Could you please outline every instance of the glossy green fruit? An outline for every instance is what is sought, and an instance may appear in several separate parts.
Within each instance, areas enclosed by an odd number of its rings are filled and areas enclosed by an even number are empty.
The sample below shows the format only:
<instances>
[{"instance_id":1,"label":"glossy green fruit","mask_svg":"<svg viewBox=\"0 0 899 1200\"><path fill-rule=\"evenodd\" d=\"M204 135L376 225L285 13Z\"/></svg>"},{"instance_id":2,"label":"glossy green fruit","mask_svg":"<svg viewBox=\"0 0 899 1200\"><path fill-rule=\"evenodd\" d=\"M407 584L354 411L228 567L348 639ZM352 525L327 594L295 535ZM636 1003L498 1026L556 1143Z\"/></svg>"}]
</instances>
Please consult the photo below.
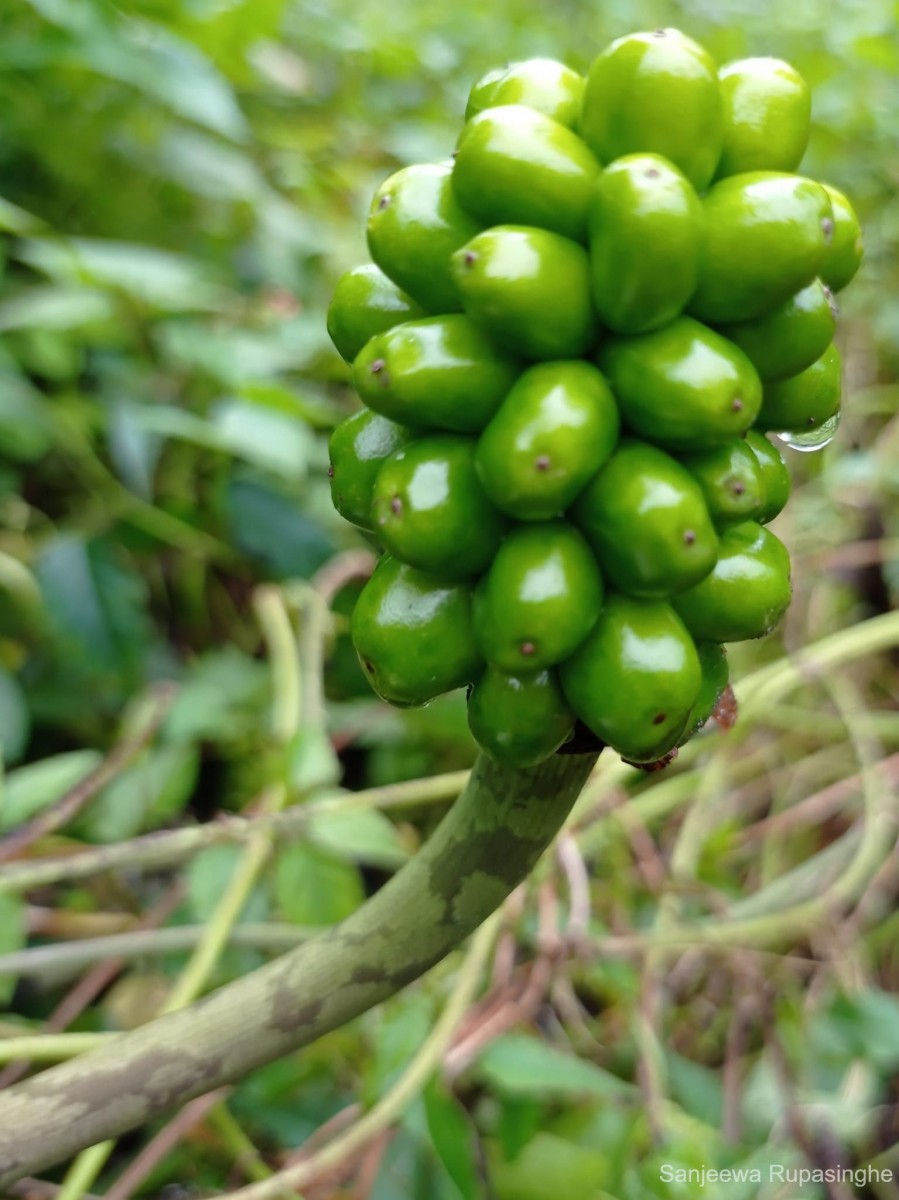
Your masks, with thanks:
<instances>
[{"instance_id":1,"label":"glossy green fruit","mask_svg":"<svg viewBox=\"0 0 899 1200\"><path fill-rule=\"evenodd\" d=\"M836 346L831 345L817 361L800 373L790 378L766 384L763 391L763 404L755 425L760 429L782 432L806 433L821 426L839 410L841 399L841 359Z\"/></svg>"},{"instance_id":2,"label":"glossy green fruit","mask_svg":"<svg viewBox=\"0 0 899 1200\"><path fill-rule=\"evenodd\" d=\"M756 519L760 524L766 524L773 520L784 508L789 498L792 484L790 473L779 450L758 430L751 430L746 434L745 443L754 454L759 465L763 487L763 504L760 512Z\"/></svg>"},{"instance_id":3,"label":"glossy green fruit","mask_svg":"<svg viewBox=\"0 0 899 1200\"><path fill-rule=\"evenodd\" d=\"M487 108L511 105L521 105L544 114L566 127L574 128L579 118L585 79L562 63L546 58L533 58L504 66L490 71L474 84L469 95L465 116L466 122Z\"/></svg>"},{"instance_id":4,"label":"glossy green fruit","mask_svg":"<svg viewBox=\"0 0 899 1200\"><path fill-rule=\"evenodd\" d=\"M520 371L517 361L496 347L481 328L463 314L407 322L371 339L354 363L354 383L361 398L373 411L416 427L445 429L456 432L479 432L491 418Z\"/></svg>"},{"instance_id":5,"label":"glossy green fruit","mask_svg":"<svg viewBox=\"0 0 899 1200\"><path fill-rule=\"evenodd\" d=\"M452 188L452 167L440 164L421 164L404 168L393 175L378 190L373 199L367 226L368 247L374 261L399 286L431 313L453 312L462 309L448 268L450 255L478 231L480 224L460 206Z\"/></svg>"},{"instance_id":6,"label":"glossy green fruit","mask_svg":"<svg viewBox=\"0 0 899 1200\"><path fill-rule=\"evenodd\" d=\"M719 72L724 120L724 142L717 175L721 177L762 170L793 171L798 167L808 143L810 128L811 98L808 85L790 64L771 56L739 60L725 65Z\"/></svg>"},{"instance_id":7,"label":"glossy green fruit","mask_svg":"<svg viewBox=\"0 0 899 1200\"><path fill-rule=\"evenodd\" d=\"M599 737L630 762L653 762L673 748L684 730L701 688L701 668L695 645L674 610L664 601L635 599L619 595L611 595L587 639L560 668L561 687L578 717Z\"/></svg>"},{"instance_id":8,"label":"glossy green fruit","mask_svg":"<svg viewBox=\"0 0 899 1200\"><path fill-rule=\"evenodd\" d=\"M436 696L471 682L482 668L473 633L470 588L462 584L452 584L384 556L360 596L352 615L351 634L363 669L376 693L392 705L407 707L423 704Z\"/></svg>"},{"instance_id":9,"label":"glossy green fruit","mask_svg":"<svg viewBox=\"0 0 899 1200\"><path fill-rule=\"evenodd\" d=\"M687 451L712 447L747 429L754 422L761 404L761 384L752 365L740 349L708 327L683 316L662 329L634 337L613 339L601 348L598 361L610 383L618 401L624 423L641 436L668 449Z\"/></svg>"},{"instance_id":10,"label":"glossy green fruit","mask_svg":"<svg viewBox=\"0 0 899 1200\"><path fill-rule=\"evenodd\" d=\"M701 488L708 511L715 525L720 526L757 518L765 504L765 489L761 468L755 454L747 445L745 439L738 436L714 448L681 456L681 463L693 477Z\"/></svg>"},{"instance_id":11,"label":"glossy green fruit","mask_svg":"<svg viewBox=\"0 0 899 1200\"><path fill-rule=\"evenodd\" d=\"M567 522L557 521L521 526L511 532L502 543L491 566L476 590L474 608L476 638L482 655L492 665L511 674L536 671L558 663L575 649L592 627L602 603L602 582L595 559L583 537Z\"/></svg>"},{"instance_id":12,"label":"glossy green fruit","mask_svg":"<svg viewBox=\"0 0 899 1200\"><path fill-rule=\"evenodd\" d=\"M770 633L788 607L791 594L789 555L785 547L771 532L755 522L746 522L726 529L721 536L718 562L711 574L693 588L676 596L672 602L692 635L698 640L728 642L757 638Z\"/></svg>"},{"instance_id":13,"label":"glossy green fruit","mask_svg":"<svg viewBox=\"0 0 899 1200\"><path fill-rule=\"evenodd\" d=\"M578 241L586 241L588 211L599 165L577 134L543 114L517 104L484 110L465 125L459 141L453 171L453 184L460 203L485 224L523 224L544 228Z\"/></svg>"},{"instance_id":14,"label":"glossy green fruit","mask_svg":"<svg viewBox=\"0 0 899 1200\"><path fill-rule=\"evenodd\" d=\"M497 761L517 766L534 766L556 751L571 735L575 719L562 693L555 673L547 670L520 676L509 675L489 667L474 685L468 700L468 718L471 731L479 746Z\"/></svg>"},{"instance_id":15,"label":"glossy green fruit","mask_svg":"<svg viewBox=\"0 0 899 1200\"><path fill-rule=\"evenodd\" d=\"M678 745L683 745L704 726L713 715L729 682L729 666L725 647L715 642L699 642L696 647L701 669L701 681L699 694L690 714L686 730Z\"/></svg>"},{"instance_id":16,"label":"glossy green fruit","mask_svg":"<svg viewBox=\"0 0 899 1200\"><path fill-rule=\"evenodd\" d=\"M717 556L717 538L699 486L689 473L675 460L660 449L639 441L625 440L583 492L572 509L571 516L595 550L605 578L619 591L636 597L663 598L693 585L712 570Z\"/></svg>"},{"instance_id":17,"label":"glossy green fruit","mask_svg":"<svg viewBox=\"0 0 899 1200\"><path fill-rule=\"evenodd\" d=\"M654 154L633 154L615 161L600 174L590 215L590 266L594 301L602 322L617 333L632 334L652 330L673 320L683 310L696 287L702 215L701 202L687 179L670 162Z\"/></svg>"},{"instance_id":18,"label":"glossy green fruit","mask_svg":"<svg viewBox=\"0 0 899 1200\"><path fill-rule=\"evenodd\" d=\"M524 357L535 359L574 358L586 353L597 339L598 325L590 294L590 268L586 250L571 239L535 227L498 225L479 234L452 255L452 272L465 312L503 346Z\"/></svg>"},{"instance_id":19,"label":"glossy green fruit","mask_svg":"<svg viewBox=\"0 0 899 1200\"><path fill-rule=\"evenodd\" d=\"M619 412L606 380L596 368L584 361L562 361L535 365L522 374L479 439L476 455L476 467L489 498L503 511L520 520L544 520L558 515L567 508L616 447L619 430Z\"/></svg>"},{"instance_id":20,"label":"glossy green fruit","mask_svg":"<svg viewBox=\"0 0 899 1200\"><path fill-rule=\"evenodd\" d=\"M329 441L329 471L332 502L342 517L362 529L373 532L372 495L377 475L386 459L410 440L410 432L392 421L366 408L346 418L334 429Z\"/></svg>"},{"instance_id":21,"label":"glossy green fruit","mask_svg":"<svg viewBox=\"0 0 899 1200\"><path fill-rule=\"evenodd\" d=\"M832 238L820 269L821 278L835 292L842 290L852 279L860 267L863 255L863 240L858 218L850 202L842 192L824 183L824 188L831 203L833 226Z\"/></svg>"},{"instance_id":22,"label":"glossy green fruit","mask_svg":"<svg viewBox=\"0 0 899 1200\"><path fill-rule=\"evenodd\" d=\"M336 349L345 361L351 362L371 337L405 321L424 316L424 311L412 298L402 291L375 264L366 264L348 271L338 280L327 312L327 330Z\"/></svg>"},{"instance_id":23,"label":"glossy green fruit","mask_svg":"<svg viewBox=\"0 0 899 1200\"><path fill-rule=\"evenodd\" d=\"M479 574L489 565L498 547L507 522L488 500L476 473L474 461L475 441L462 435L440 434L424 437L398 450L382 465L373 489L372 516L376 533L389 553L402 562L453 580Z\"/></svg>"},{"instance_id":24,"label":"glossy green fruit","mask_svg":"<svg viewBox=\"0 0 899 1200\"><path fill-rule=\"evenodd\" d=\"M588 74L584 95L581 130L582 137L604 164L634 152L653 152L664 156L683 172L697 190L705 189L715 172L722 144L722 112L715 63L704 48L676 29L662 29L628 35L611 43L594 61Z\"/></svg>"},{"instance_id":25,"label":"glossy green fruit","mask_svg":"<svg viewBox=\"0 0 899 1200\"><path fill-rule=\"evenodd\" d=\"M833 230L830 200L820 184L799 176L774 172L754 172L725 178L713 186L704 198L705 232L700 259L699 283L688 310L699 319L716 323L743 321L758 317L809 284L820 271Z\"/></svg>"},{"instance_id":26,"label":"glossy green fruit","mask_svg":"<svg viewBox=\"0 0 899 1200\"><path fill-rule=\"evenodd\" d=\"M783 303L752 320L721 327L720 332L741 348L753 364L763 381L782 379L800 372L817 360L831 342L836 325L836 306L831 292L818 278Z\"/></svg>"}]
</instances>

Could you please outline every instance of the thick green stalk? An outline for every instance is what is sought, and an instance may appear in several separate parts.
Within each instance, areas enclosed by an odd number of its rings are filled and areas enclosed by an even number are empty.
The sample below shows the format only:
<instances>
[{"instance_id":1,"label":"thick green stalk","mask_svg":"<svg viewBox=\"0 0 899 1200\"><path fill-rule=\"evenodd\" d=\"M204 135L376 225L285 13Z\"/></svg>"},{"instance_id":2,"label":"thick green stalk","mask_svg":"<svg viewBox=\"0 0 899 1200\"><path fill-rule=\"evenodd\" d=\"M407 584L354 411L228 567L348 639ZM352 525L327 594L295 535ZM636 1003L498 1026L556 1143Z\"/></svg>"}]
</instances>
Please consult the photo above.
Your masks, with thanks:
<instances>
[{"instance_id":1,"label":"thick green stalk","mask_svg":"<svg viewBox=\"0 0 899 1200\"><path fill-rule=\"evenodd\" d=\"M243 1077L247 1073L306 1044L388 998L436 964L486 918L526 876L559 829L593 767L596 754L555 756L534 769L510 771L481 756L463 793L425 847L387 885L341 925L185 1009L163 1016L67 1063L54 1067L0 1094L0 1186L65 1160L85 1146L119 1135L200 1094Z\"/></svg>"}]
</instances>

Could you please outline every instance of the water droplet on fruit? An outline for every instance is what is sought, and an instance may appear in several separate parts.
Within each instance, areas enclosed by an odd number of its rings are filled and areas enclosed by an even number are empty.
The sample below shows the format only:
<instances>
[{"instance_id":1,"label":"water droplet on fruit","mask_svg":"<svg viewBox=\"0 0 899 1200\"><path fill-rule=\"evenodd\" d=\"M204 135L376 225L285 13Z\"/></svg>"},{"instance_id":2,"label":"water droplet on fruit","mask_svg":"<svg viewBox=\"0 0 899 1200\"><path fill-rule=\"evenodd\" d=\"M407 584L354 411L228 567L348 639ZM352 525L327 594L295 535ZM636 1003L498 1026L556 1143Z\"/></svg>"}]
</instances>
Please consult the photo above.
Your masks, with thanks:
<instances>
[{"instance_id":1,"label":"water droplet on fruit","mask_svg":"<svg viewBox=\"0 0 899 1200\"><path fill-rule=\"evenodd\" d=\"M791 449L802 452L813 452L821 450L833 441L840 425L841 415L839 411L834 416L817 428L806 433L800 433L788 431L776 434L777 438Z\"/></svg>"}]
</instances>

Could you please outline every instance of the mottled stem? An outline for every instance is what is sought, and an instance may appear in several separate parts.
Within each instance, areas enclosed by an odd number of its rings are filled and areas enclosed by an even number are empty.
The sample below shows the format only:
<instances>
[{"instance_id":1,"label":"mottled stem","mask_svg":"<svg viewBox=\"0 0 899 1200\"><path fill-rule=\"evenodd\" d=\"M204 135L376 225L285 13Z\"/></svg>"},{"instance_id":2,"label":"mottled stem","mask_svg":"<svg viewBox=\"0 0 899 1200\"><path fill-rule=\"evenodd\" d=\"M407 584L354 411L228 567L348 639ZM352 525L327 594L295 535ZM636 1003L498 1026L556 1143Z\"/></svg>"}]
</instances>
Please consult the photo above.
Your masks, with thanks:
<instances>
[{"instance_id":1,"label":"mottled stem","mask_svg":"<svg viewBox=\"0 0 899 1200\"><path fill-rule=\"evenodd\" d=\"M526 876L559 829L595 763L596 754L554 756L536 768L512 771L480 756L467 787L424 848L391 881L341 925L185 1009L157 1019L67 1063L54 1067L0 1094L0 1186L65 1160L85 1146L119 1135L200 1094L239 1079L251 1071L310 1042L388 998L431 968L486 919Z\"/></svg>"}]
</instances>

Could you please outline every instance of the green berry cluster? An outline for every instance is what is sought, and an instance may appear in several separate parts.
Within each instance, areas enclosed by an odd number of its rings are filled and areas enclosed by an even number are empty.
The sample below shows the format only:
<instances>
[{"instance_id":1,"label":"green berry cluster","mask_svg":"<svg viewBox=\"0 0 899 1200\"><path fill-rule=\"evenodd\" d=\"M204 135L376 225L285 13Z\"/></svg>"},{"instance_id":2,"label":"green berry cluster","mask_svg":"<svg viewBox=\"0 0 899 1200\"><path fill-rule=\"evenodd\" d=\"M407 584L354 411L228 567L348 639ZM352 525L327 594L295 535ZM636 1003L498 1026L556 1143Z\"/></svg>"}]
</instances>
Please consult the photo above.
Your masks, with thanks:
<instances>
[{"instance_id":1,"label":"green berry cluster","mask_svg":"<svg viewBox=\"0 0 899 1200\"><path fill-rule=\"evenodd\" d=\"M512 764L535 764L569 741L577 720L632 762L653 763L685 740L711 715L728 680L723 642L763 636L778 622L790 600L790 564L785 546L765 527L788 500L789 475L768 431L796 444L826 440L838 419L841 383L833 298L860 266L861 236L852 206L837 190L795 173L808 141L811 97L793 67L775 58L747 58L718 69L704 48L675 29L621 37L598 55L585 78L549 59L529 60L490 73L473 86L455 156L449 162L408 167L387 179L374 198L366 233L373 263L349 272L337 284L327 325L365 407L336 428L331 441L332 494L337 509L387 551L358 599L352 621L353 642L374 689L394 705L419 705L446 691L470 684L469 719L474 736L487 753Z\"/></svg>"}]
</instances>

